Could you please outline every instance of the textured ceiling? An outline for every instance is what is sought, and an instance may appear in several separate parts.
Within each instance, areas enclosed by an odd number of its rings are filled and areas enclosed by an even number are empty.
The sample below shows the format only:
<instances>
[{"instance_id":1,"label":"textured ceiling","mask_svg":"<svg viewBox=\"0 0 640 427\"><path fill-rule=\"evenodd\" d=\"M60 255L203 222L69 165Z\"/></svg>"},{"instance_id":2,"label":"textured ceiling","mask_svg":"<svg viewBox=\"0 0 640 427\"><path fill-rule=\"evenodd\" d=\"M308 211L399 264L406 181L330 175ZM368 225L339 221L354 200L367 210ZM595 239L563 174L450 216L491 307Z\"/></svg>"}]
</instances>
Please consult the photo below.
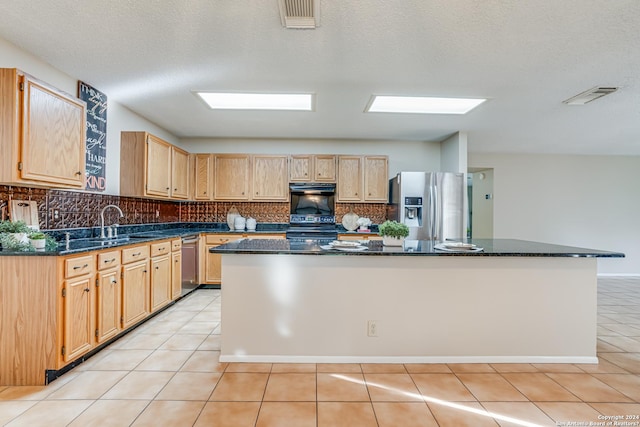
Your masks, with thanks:
<instances>
[{"instance_id":1,"label":"textured ceiling","mask_svg":"<svg viewBox=\"0 0 640 427\"><path fill-rule=\"evenodd\" d=\"M390 139L395 140L438 141L458 131L467 132L470 152L529 152L640 155L640 0L538 0L534 1L490 0L321 0L321 26L314 30L287 30L281 26L276 0L112 0L108 1L34 0L17 5L14 1L0 0L0 36L65 72L91 84L124 105L181 138L192 137ZM210 111L191 91L316 92L316 112L266 112ZM472 97L487 97L491 99L466 116L432 115L363 114L363 110L372 94ZM583 106L566 106L561 101L595 86L620 86L620 91Z\"/></svg>"}]
</instances>

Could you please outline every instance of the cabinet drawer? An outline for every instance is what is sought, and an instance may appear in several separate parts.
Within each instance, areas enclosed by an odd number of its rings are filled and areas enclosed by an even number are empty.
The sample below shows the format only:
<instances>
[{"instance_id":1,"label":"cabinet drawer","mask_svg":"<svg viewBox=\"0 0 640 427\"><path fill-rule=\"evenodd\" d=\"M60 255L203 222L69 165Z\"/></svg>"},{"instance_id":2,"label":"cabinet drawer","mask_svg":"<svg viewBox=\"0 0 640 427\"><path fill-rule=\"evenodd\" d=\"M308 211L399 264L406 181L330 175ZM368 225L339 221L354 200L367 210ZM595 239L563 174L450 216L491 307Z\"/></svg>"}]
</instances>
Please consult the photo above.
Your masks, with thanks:
<instances>
[{"instance_id":1,"label":"cabinet drawer","mask_svg":"<svg viewBox=\"0 0 640 427\"><path fill-rule=\"evenodd\" d=\"M149 254L149 245L143 245L122 249L122 263L125 264L141 260L148 258Z\"/></svg>"},{"instance_id":2,"label":"cabinet drawer","mask_svg":"<svg viewBox=\"0 0 640 427\"><path fill-rule=\"evenodd\" d=\"M102 270L116 266L120 264L120 250L104 252L98 254L98 270Z\"/></svg>"},{"instance_id":3,"label":"cabinet drawer","mask_svg":"<svg viewBox=\"0 0 640 427\"><path fill-rule=\"evenodd\" d=\"M218 245L228 243L228 242L241 239L244 236L241 234L208 234L205 238L205 244L216 244Z\"/></svg>"},{"instance_id":4,"label":"cabinet drawer","mask_svg":"<svg viewBox=\"0 0 640 427\"><path fill-rule=\"evenodd\" d=\"M94 270L95 259L93 255L79 257L66 259L65 260L65 278L70 278L86 274Z\"/></svg>"},{"instance_id":5,"label":"cabinet drawer","mask_svg":"<svg viewBox=\"0 0 640 427\"><path fill-rule=\"evenodd\" d=\"M170 251L172 246L171 242L167 240L168 241L164 241L156 243L151 244L151 257L168 254Z\"/></svg>"},{"instance_id":6,"label":"cabinet drawer","mask_svg":"<svg viewBox=\"0 0 640 427\"><path fill-rule=\"evenodd\" d=\"M182 246L182 240L180 239L175 239L171 241L171 251L177 251L181 250Z\"/></svg>"}]
</instances>

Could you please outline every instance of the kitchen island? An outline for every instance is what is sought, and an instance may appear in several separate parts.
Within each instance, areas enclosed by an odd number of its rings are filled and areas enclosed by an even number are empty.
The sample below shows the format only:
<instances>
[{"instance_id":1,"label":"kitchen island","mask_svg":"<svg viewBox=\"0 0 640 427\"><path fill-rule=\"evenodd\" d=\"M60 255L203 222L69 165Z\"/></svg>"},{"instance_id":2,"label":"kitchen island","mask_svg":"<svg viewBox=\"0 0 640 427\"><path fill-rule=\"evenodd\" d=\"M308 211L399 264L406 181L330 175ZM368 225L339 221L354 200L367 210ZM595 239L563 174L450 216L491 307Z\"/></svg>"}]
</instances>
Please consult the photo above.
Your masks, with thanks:
<instances>
[{"instance_id":1,"label":"kitchen island","mask_svg":"<svg viewBox=\"0 0 640 427\"><path fill-rule=\"evenodd\" d=\"M223 276L221 361L232 362L389 363L596 363L596 329L597 257L624 257L621 253L505 239L471 241L483 250L459 252L440 251L429 241L406 241L404 247L385 247L378 241L367 242L365 250L345 251L330 249L321 241L261 240L245 239L214 248L211 252L222 254Z\"/></svg>"}]
</instances>

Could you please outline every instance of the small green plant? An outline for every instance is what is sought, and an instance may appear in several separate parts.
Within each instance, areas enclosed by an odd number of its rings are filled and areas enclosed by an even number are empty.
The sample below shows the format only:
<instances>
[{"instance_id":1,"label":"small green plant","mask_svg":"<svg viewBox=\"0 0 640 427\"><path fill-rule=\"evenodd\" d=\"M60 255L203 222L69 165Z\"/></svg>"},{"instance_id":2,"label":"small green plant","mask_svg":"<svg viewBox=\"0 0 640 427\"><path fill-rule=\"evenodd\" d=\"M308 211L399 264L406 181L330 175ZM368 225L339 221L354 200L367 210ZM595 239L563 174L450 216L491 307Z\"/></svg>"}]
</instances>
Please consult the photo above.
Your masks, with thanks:
<instances>
[{"instance_id":1,"label":"small green plant","mask_svg":"<svg viewBox=\"0 0 640 427\"><path fill-rule=\"evenodd\" d=\"M33 246L29 242L25 242L19 241L15 238L13 234L9 233L0 233L0 244L3 250L8 251L34 251Z\"/></svg>"},{"instance_id":2,"label":"small green plant","mask_svg":"<svg viewBox=\"0 0 640 427\"><path fill-rule=\"evenodd\" d=\"M28 238L32 240L45 240L47 236L46 234L38 231L33 231L28 234Z\"/></svg>"},{"instance_id":3,"label":"small green plant","mask_svg":"<svg viewBox=\"0 0 640 427\"><path fill-rule=\"evenodd\" d=\"M379 231L379 235L384 236L399 238L406 238L409 234L409 229L407 225L398 222L393 220L386 221L378 227Z\"/></svg>"},{"instance_id":4,"label":"small green plant","mask_svg":"<svg viewBox=\"0 0 640 427\"><path fill-rule=\"evenodd\" d=\"M24 221L19 221L13 222L8 220L0 222L0 233L27 233L31 230Z\"/></svg>"}]
</instances>

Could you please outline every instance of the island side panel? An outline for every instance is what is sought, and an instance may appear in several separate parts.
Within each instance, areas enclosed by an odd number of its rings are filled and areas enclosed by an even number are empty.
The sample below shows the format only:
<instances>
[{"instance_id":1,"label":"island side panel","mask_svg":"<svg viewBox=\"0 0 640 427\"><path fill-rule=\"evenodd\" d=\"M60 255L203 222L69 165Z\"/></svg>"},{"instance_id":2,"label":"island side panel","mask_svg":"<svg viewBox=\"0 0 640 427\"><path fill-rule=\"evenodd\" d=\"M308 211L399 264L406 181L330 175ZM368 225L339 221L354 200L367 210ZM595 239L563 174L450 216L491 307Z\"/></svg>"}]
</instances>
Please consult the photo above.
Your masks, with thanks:
<instances>
[{"instance_id":1,"label":"island side panel","mask_svg":"<svg viewBox=\"0 0 640 427\"><path fill-rule=\"evenodd\" d=\"M57 310L56 257L48 256L0 256L0 385L45 385L45 370L57 368Z\"/></svg>"},{"instance_id":2,"label":"island side panel","mask_svg":"<svg viewBox=\"0 0 640 427\"><path fill-rule=\"evenodd\" d=\"M308 362L374 362L597 363L596 353L597 267L595 258L553 257L473 257L469 256L429 257L342 256L223 254L222 319L223 323L221 361ZM378 337L369 337L367 325L370 320L376 321Z\"/></svg>"}]
</instances>

